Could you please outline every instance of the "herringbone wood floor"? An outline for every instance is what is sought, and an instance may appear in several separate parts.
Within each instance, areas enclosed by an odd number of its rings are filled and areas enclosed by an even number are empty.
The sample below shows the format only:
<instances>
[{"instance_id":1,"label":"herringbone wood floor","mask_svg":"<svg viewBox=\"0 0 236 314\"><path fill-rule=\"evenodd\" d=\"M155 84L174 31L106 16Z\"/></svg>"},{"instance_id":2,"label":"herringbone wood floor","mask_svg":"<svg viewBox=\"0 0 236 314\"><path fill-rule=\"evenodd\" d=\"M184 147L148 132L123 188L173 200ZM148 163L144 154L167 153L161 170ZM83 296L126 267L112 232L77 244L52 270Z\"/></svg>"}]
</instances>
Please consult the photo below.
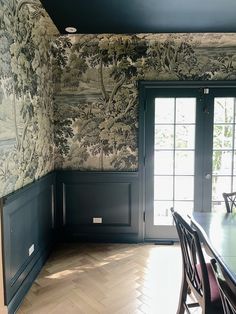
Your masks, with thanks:
<instances>
[{"instance_id":1,"label":"herringbone wood floor","mask_svg":"<svg viewBox=\"0 0 236 314\"><path fill-rule=\"evenodd\" d=\"M181 255L179 246L159 246L151 244L66 244L55 250L50 257L25 298L16 314L93 314L97 313L104 314L175 314L178 301L178 297L181 280Z\"/></svg>"}]
</instances>

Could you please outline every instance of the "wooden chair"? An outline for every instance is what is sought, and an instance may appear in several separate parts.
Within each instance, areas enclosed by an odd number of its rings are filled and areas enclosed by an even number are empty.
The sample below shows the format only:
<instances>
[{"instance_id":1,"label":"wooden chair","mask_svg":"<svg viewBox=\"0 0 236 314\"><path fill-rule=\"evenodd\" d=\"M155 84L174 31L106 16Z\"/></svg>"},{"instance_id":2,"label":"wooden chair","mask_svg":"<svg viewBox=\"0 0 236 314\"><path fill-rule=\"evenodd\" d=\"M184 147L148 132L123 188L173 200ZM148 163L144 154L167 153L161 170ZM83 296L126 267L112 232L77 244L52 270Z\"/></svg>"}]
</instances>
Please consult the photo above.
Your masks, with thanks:
<instances>
[{"instance_id":1,"label":"wooden chair","mask_svg":"<svg viewBox=\"0 0 236 314\"><path fill-rule=\"evenodd\" d=\"M222 263L218 262L214 259L212 259L211 262L212 267L214 271L217 282L220 290L220 294L222 301L224 312L224 314L236 314L236 287L235 283L231 279L229 274L225 268Z\"/></svg>"},{"instance_id":2,"label":"wooden chair","mask_svg":"<svg viewBox=\"0 0 236 314\"><path fill-rule=\"evenodd\" d=\"M236 192L231 192L233 193L224 193L222 194L225 202L227 212L230 213L233 211L233 208L236 208Z\"/></svg>"},{"instance_id":3,"label":"wooden chair","mask_svg":"<svg viewBox=\"0 0 236 314\"><path fill-rule=\"evenodd\" d=\"M172 214L176 225L177 231L179 237L182 255L183 269L181 289L177 314L181 314L185 313L185 309L190 314L190 308L200 306L202 310L202 314L222 314L223 312L219 289L210 263L206 264L197 231L192 228L180 215L171 208ZM188 292L192 292L197 302L188 304L186 301Z\"/></svg>"}]
</instances>

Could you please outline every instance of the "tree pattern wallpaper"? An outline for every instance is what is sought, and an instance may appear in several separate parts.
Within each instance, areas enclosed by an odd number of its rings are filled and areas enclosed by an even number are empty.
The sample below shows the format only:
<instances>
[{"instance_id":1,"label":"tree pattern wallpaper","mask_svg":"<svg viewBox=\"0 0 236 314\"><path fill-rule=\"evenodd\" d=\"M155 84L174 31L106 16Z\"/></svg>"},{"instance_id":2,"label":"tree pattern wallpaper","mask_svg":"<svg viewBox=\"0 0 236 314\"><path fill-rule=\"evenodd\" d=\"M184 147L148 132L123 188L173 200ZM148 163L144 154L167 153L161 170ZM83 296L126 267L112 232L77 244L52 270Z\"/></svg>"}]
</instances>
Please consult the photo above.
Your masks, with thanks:
<instances>
[{"instance_id":1,"label":"tree pattern wallpaper","mask_svg":"<svg viewBox=\"0 0 236 314\"><path fill-rule=\"evenodd\" d=\"M57 38L53 43L52 52L53 57L54 101L55 168L60 169L74 169L84 171L136 171L138 166L138 89L137 84L139 80L236 80L236 34L214 34L167 34L101 35L72 35Z\"/></svg>"},{"instance_id":2,"label":"tree pattern wallpaper","mask_svg":"<svg viewBox=\"0 0 236 314\"><path fill-rule=\"evenodd\" d=\"M236 80L236 34L149 34L115 35L110 34L94 35L80 35L60 36L39 0L0 0L0 197L12 192L34 181L55 169L66 169L86 171L136 171L138 166L138 80Z\"/></svg>"},{"instance_id":3,"label":"tree pattern wallpaper","mask_svg":"<svg viewBox=\"0 0 236 314\"><path fill-rule=\"evenodd\" d=\"M20 188L25 185L39 178L52 170L54 166L53 151L53 104L52 99L53 95L52 72L52 59L50 49L52 38L57 32L55 28L39 1L33 0L0 0L0 197Z\"/></svg>"}]
</instances>

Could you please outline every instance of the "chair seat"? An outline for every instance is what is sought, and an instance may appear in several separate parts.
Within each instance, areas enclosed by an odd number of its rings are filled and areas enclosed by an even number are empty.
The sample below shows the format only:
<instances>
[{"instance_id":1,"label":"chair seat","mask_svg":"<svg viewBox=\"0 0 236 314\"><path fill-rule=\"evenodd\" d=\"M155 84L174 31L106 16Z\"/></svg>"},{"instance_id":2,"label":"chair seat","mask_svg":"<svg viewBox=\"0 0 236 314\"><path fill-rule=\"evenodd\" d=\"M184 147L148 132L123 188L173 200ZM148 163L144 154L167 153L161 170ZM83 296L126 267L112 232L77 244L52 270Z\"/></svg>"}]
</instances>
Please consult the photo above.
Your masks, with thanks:
<instances>
[{"instance_id":1,"label":"chair seat","mask_svg":"<svg viewBox=\"0 0 236 314\"><path fill-rule=\"evenodd\" d=\"M212 305L216 308L222 308L222 304L220 294L219 288L213 271L212 267L210 263L206 263L206 266L208 274L209 281L210 287L210 296ZM198 274L201 275L201 269L199 264L196 265L196 266Z\"/></svg>"}]
</instances>

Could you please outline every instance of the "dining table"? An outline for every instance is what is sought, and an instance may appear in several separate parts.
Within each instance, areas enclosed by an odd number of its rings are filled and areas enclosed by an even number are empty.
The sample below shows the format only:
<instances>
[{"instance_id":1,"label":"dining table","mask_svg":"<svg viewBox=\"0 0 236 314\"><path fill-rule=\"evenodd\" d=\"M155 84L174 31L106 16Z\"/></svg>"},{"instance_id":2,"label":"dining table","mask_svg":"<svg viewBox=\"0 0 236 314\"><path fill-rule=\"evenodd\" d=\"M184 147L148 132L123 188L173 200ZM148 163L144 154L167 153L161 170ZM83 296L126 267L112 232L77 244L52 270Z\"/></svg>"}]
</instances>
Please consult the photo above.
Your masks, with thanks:
<instances>
[{"instance_id":1,"label":"dining table","mask_svg":"<svg viewBox=\"0 0 236 314\"><path fill-rule=\"evenodd\" d=\"M196 229L200 236L201 241L203 242L207 254L221 262L231 278L236 288L236 213L227 213L205 212L193 212L190 216L192 226Z\"/></svg>"}]
</instances>

